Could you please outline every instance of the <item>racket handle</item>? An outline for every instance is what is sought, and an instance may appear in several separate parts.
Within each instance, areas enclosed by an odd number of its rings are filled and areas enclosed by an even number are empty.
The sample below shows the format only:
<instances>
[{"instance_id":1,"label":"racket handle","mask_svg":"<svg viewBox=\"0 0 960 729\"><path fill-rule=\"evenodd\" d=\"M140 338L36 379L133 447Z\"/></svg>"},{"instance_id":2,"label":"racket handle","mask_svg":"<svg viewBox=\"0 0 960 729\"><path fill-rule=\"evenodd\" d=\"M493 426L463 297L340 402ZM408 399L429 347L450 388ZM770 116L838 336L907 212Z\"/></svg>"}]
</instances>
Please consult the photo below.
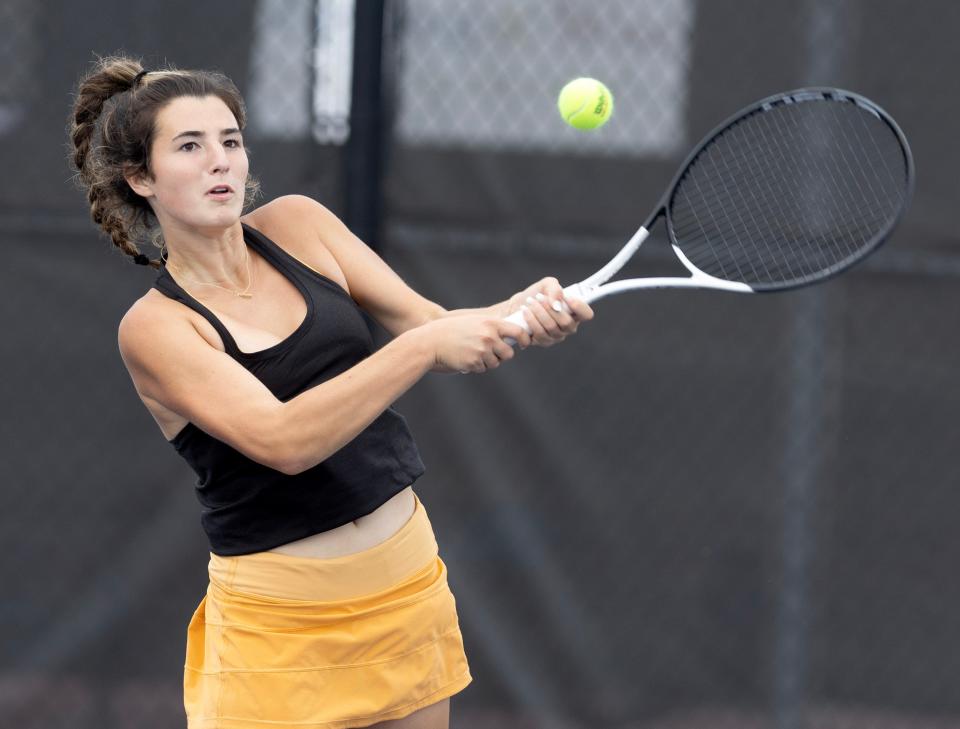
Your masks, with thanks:
<instances>
[{"instance_id":1,"label":"racket handle","mask_svg":"<svg viewBox=\"0 0 960 729\"><path fill-rule=\"evenodd\" d=\"M524 315L524 310L520 309L505 318L509 322L516 324L522 327L530 334L530 329L526 322ZM564 296L572 296L576 298L583 298L583 293L581 289L581 284L577 283L564 288L563 290ZM517 342L511 337L505 337L504 341L512 347L516 347ZM563 307L569 312L569 308L565 302L561 302Z\"/></svg>"},{"instance_id":2,"label":"racket handle","mask_svg":"<svg viewBox=\"0 0 960 729\"><path fill-rule=\"evenodd\" d=\"M521 308L505 318L506 321L516 324L520 326L530 333L530 329L524 317L524 312ZM517 344L516 340L509 336L504 338L504 341L511 346L515 348Z\"/></svg>"}]
</instances>

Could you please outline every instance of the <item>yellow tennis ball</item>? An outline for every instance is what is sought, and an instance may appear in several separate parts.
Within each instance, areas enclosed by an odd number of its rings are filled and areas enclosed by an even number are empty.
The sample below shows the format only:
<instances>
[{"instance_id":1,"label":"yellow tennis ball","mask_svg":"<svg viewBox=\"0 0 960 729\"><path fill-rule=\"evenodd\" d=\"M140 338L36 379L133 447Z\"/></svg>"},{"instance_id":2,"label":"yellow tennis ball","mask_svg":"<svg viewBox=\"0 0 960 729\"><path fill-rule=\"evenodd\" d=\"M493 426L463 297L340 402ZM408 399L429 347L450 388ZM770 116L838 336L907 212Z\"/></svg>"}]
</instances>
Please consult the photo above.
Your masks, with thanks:
<instances>
[{"instance_id":1,"label":"yellow tennis ball","mask_svg":"<svg viewBox=\"0 0 960 729\"><path fill-rule=\"evenodd\" d=\"M572 80L563 87L558 98L558 108L564 121L577 129L586 130L598 128L607 122L613 112L613 96L607 87L597 79L583 77Z\"/></svg>"}]
</instances>

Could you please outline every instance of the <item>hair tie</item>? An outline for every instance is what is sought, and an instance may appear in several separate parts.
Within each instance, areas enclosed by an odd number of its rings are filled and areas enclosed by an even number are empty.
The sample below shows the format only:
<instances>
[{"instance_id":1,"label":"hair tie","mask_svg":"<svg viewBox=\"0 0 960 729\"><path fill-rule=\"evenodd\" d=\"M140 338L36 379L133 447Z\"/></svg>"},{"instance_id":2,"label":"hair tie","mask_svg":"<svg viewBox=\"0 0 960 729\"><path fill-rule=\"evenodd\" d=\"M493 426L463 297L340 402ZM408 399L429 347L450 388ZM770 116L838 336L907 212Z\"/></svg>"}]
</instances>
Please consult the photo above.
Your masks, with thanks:
<instances>
[{"instance_id":1,"label":"hair tie","mask_svg":"<svg viewBox=\"0 0 960 729\"><path fill-rule=\"evenodd\" d=\"M150 265L150 258L143 254L137 254L133 259L136 264L141 265Z\"/></svg>"},{"instance_id":2,"label":"hair tie","mask_svg":"<svg viewBox=\"0 0 960 729\"><path fill-rule=\"evenodd\" d=\"M131 83L131 88L136 88L140 83L145 75L150 72L143 70L137 74L133 79Z\"/></svg>"}]
</instances>

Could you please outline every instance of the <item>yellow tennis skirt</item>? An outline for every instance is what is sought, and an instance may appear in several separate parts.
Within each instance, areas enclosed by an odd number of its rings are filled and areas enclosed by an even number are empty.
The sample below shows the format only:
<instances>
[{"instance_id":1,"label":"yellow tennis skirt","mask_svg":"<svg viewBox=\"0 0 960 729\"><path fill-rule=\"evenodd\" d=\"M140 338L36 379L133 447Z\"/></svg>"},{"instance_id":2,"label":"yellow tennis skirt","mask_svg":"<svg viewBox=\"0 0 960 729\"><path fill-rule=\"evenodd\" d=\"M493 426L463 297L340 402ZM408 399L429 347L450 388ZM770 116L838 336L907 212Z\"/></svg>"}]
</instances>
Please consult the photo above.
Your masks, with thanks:
<instances>
[{"instance_id":1,"label":"yellow tennis skirt","mask_svg":"<svg viewBox=\"0 0 960 729\"><path fill-rule=\"evenodd\" d=\"M399 718L457 693L472 681L463 647L454 600L428 515L417 497L412 518L390 539L363 552L335 558L306 558L266 552L234 557L210 556L208 590L189 623L184 678L184 700L189 729L262 729L289 726L299 729L347 729Z\"/></svg>"}]
</instances>

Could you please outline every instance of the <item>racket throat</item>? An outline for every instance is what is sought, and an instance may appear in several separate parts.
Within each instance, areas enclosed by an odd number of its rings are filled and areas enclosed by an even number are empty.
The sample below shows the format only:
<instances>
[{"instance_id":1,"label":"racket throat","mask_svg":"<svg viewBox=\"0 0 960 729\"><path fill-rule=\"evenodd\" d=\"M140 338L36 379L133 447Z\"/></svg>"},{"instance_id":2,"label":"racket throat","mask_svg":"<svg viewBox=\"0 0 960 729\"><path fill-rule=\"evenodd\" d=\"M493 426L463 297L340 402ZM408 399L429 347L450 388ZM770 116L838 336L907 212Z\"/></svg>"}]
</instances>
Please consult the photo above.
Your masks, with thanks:
<instances>
[{"instance_id":1,"label":"racket throat","mask_svg":"<svg viewBox=\"0 0 960 729\"><path fill-rule=\"evenodd\" d=\"M568 291L573 296L579 298L590 304L608 296L631 291L651 289L710 289L741 293L754 293L755 290L748 285L741 282L732 282L699 273L688 278L674 277L658 277L638 279L627 279L613 282L578 293L580 284L575 284L564 289L565 295Z\"/></svg>"},{"instance_id":2,"label":"racket throat","mask_svg":"<svg viewBox=\"0 0 960 729\"><path fill-rule=\"evenodd\" d=\"M742 282L729 280L713 276L702 271L696 267L676 244L671 244L674 252L683 265L690 271L692 284L687 284L694 287L713 288L728 291L748 293L752 293L756 290L747 284ZM676 284L667 284L671 287Z\"/></svg>"},{"instance_id":3,"label":"racket throat","mask_svg":"<svg viewBox=\"0 0 960 729\"><path fill-rule=\"evenodd\" d=\"M594 274L582 281L564 288L564 294L580 299L588 303L603 297L606 293L599 290L600 286L617 273L636 252L649 235L649 231L645 226L641 226L631 238L611 260Z\"/></svg>"},{"instance_id":4,"label":"racket throat","mask_svg":"<svg viewBox=\"0 0 960 729\"><path fill-rule=\"evenodd\" d=\"M610 295L636 289L679 288L710 288L734 292L751 293L755 290L743 282L730 281L712 276L696 268L676 245L672 246L676 256L691 273L691 278L664 277L660 278L632 279L607 283L609 279L622 269L650 234L647 226L641 226L633 236L607 264L587 279L564 288L564 294L584 301L589 304Z\"/></svg>"}]
</instances>

